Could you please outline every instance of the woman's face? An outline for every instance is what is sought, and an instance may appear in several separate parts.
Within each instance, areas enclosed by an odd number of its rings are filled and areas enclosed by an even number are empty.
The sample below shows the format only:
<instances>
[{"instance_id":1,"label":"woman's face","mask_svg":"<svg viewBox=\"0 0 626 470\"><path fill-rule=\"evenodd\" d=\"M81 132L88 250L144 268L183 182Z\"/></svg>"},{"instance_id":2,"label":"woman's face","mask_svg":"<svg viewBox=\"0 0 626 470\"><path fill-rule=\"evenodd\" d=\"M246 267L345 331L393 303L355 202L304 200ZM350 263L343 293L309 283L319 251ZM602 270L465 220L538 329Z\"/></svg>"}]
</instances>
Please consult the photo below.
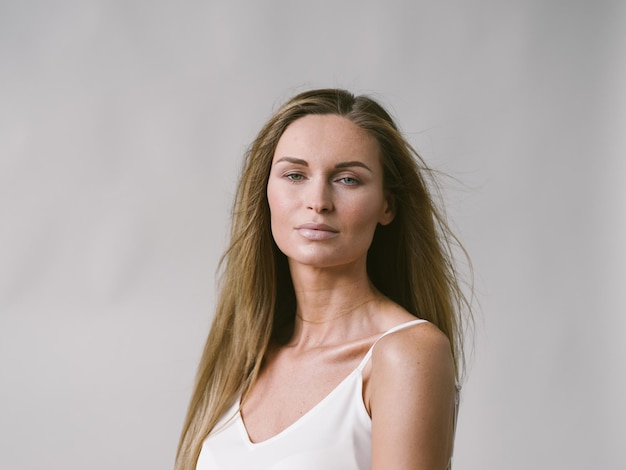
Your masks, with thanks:
<instances>
[{"instance_id":1,"label":"woman's face","mask_svg":"<svg viewBox=\"0 0 626 470\"><path fill-rule=\"evenodd\" d=\"M289 125L279 140L273 159L267 189L267 194L271 216L271 227L274 240L279 248L289 259L290 265L299 264L323 268L345 266L357 263L365 264L367 253L377 224L388 224L393 218L392 204L383 188L383 173L377 140L347 119L337 115L307 115Z\"/></svg>"}]
</instances>

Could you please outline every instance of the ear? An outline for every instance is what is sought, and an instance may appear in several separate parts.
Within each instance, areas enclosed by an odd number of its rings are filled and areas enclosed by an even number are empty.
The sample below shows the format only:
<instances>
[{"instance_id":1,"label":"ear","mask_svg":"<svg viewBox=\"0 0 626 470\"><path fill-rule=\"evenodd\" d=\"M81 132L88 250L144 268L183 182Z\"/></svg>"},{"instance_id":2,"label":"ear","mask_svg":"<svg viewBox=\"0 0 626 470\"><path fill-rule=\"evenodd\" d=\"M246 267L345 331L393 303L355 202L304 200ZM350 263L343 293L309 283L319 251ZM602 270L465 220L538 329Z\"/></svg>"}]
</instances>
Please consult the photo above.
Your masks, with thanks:
<instances>
[{"instance_id":1,"label":"ear","mask_svg":"<svg viewBox=\"0 0 626 470\"><path fill-rule=\"evenodd\" d=\"M380 217L378 222L383 226L387 225L392 222L395 216L396 212L396 203L394 195L388 191L385 191L385 203L384 210Z\"/></svg>"}]
</instances>

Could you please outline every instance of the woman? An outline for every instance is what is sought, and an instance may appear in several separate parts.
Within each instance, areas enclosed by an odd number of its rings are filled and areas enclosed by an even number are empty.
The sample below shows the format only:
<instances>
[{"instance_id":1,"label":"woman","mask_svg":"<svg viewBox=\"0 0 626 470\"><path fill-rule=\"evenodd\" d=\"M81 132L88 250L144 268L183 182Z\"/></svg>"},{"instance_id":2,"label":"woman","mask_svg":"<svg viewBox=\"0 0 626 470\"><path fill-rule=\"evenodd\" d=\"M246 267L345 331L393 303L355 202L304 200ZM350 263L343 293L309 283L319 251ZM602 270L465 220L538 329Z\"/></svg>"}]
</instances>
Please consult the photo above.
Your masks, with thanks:
<instances>
[{"instance_id":1,"label":"woman","mask_svg":"<svg viewBox=\"0 0 626 470\"><path fill-rule=\"evenodd\" d=\"M425 178L430 172L397 129L388 113L372 99L329 88L298 94L279 109L261 131L248 151L234 204L230 246L224 256L221 291L211 331L207 340L177 454L176 470L235 469L443 469L449 466L453 443L457 393L455 382L463 363L460 307L467 305L459 287L451 255L452 236L432 200Z\"/></svg>"}]
</instances>

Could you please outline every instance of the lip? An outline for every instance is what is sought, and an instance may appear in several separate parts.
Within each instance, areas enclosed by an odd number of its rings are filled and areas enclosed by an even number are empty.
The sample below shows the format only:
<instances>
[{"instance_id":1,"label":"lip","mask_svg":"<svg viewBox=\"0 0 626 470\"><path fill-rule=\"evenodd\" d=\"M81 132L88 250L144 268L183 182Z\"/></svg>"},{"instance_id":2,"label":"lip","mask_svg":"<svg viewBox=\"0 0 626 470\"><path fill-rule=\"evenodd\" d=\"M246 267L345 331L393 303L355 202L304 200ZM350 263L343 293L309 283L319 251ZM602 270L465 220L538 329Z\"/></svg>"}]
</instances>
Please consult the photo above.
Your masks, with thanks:
<instances>
[{"instance_id":1,"label":"lip","mask_svg":"<svg viewBox=\"0 0 626 470\"><path fill-rule=\"evenodd\" d=\"M331 226L325 224L319 223L311 223L305 223L295 227L296 231L303 237L310 240L325 240L330 239L336 237L339 233L339 231Z\"/></svg>"}]
</instances>

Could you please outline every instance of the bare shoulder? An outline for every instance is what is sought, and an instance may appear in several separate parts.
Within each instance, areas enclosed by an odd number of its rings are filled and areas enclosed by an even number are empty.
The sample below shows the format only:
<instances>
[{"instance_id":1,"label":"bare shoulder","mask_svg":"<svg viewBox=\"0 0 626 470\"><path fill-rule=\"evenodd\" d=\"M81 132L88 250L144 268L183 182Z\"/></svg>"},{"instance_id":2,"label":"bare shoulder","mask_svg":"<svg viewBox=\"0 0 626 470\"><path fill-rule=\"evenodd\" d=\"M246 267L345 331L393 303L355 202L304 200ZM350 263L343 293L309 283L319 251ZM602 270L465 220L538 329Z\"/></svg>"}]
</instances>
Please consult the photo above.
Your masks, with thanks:
<instances>
[{"instance_id":1,"label":"bare shoulder","mask_svg":"<svg viewBox=\"0 0 626 470\"><path fill-rule=\"evenodd\" d=\"M424 322L390 333L381 338L375 346L372 354L371 373L366 405L371 414L375 412L371 407L384 404L398 394L421 399L440 394L447 395L455 389L455 369L450 343L446 335L432 323ZM407 394L409 390L413 393Z\"/></svg>"},{"instance_id":2,"label":"bare shoulder","mask_svg":"<svg viewBox=\"0 0 626 470\"><path fill-rule=\"evenodd\" d=\"M372 419L373 453L373 469L409 468L422 469L445 468L449 460L452 448L455 387L455 370L449 339L432 323L420 323L388 334L379 340L374 349L372 357L369 399L366 403Z\"/></svg>"},{"instance_id":3,"label":"bare shoulder","mask_svg":"<svg viewBox=\"0 0 626 470\"><path fill-rule=\"evenodd\" d=\"M378 362L385 370L398 367L403 370L416 368L433 366L446 368L451 367L453 372L453 363L450 343L446 335L433 324L428 322L413 325L386 335L377 343L374 349L372 358L374 369Z\"/></svg>"}]
</instances>

